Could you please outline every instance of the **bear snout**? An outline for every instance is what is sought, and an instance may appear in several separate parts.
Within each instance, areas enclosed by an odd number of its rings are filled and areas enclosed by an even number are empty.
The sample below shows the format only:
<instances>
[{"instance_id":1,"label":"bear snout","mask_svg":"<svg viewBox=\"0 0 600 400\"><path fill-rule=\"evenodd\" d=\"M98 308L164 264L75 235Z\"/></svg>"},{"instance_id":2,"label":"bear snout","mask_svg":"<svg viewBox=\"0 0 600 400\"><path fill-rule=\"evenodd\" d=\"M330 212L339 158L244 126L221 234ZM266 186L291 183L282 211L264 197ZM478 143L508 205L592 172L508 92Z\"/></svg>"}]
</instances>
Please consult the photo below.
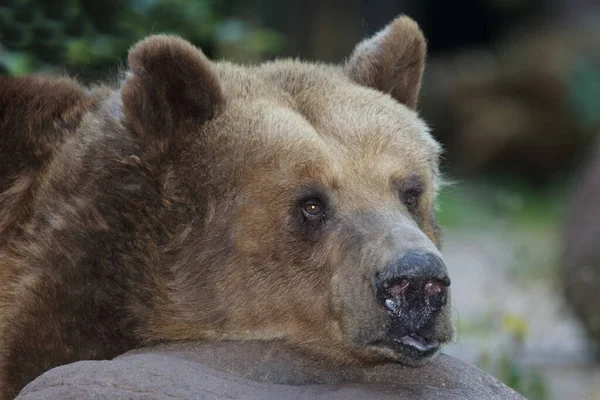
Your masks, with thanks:
<instances>
[{"instance_id":1,"label":"bear snout","mask_svg":"<svg viewBox=\"0 0 600 400\"><path fill-rule=\"evenodd\" d=\"M387 309L393 303L403 303L407 306L417 306L422 302L424 306L439 309L445 306L447 298L446 293L450 282L444 262L436 255L430 252L414 251L408 251L397 256L393 262L388 265L384 271L376 273L375 281L378 297Z\"/></svg>"},{"instance_id":2,"label":"bear snout","mask_svg":"<svg viewBox=\"0 0 600 400\"><path fill-rule=\"evenodd\" d=\"M415 358L423 358L435 353L439 347L439 343L431 333L438 316L448 303L450 280L448 276L445 264L436 254L430 252L413 250L401 253L383 270L375 274L375 288L378 301L387 312L390 319L389 328L387 334L389 342L395 347L399 347L408 352Z\"/></svg>"}]
</instances>

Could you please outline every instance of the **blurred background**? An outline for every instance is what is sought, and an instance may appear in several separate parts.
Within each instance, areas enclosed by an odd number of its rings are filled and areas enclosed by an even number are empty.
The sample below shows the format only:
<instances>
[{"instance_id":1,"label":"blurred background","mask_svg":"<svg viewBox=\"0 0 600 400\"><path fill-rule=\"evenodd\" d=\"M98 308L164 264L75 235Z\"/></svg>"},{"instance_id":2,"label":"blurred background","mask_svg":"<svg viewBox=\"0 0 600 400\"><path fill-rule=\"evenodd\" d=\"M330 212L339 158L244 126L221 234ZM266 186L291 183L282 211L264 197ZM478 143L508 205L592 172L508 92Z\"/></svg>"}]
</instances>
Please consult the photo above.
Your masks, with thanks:
<instances>
[{"instance_id":1,"label":"blurred background","mask_svg":"<svg viewBox=\"0 0 600 400\"><path fill-rule=\"evenodd\" d=\"M87 83L110 79L123 68L128 46L150 33L176 32L202 48L209 57L248 63L285 56L341 63L359 40L381 29L398 14L407 14L419 22L429 42L429 56L419 108L446 149L442 170L453 183L441 193L439 217L446 230L444 250L452 279L457 339L447 352L478 366L532 399L600 399L600 142L600 5L598 0L479 0L448 1L416 0L195 0L0 0L0 75L19 75L43 73L69 74Z\"/></svg>"}]
</instances>

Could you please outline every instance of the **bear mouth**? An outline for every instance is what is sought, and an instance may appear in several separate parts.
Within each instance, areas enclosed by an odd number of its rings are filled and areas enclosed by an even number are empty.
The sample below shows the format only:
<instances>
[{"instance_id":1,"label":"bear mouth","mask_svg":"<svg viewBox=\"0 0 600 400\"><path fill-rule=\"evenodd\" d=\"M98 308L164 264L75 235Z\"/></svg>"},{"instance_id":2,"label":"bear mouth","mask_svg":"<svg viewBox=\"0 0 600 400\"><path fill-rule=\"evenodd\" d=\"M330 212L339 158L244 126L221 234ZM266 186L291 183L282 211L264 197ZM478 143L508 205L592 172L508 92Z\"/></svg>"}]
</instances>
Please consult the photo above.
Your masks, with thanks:
<instances>
[{"instance_id":1,"label":"bear mouth","mask_svg":"<svg viewBox=\"0 0 600 400\"><path fill-rule=\"evenodd\" d=\"M440 344L438 340L433 339L429 339L416 332L397 338L393 338L392 341L396 347L400 348L401 352L415 359L422 359L431 357L439 350Z\"/></svg>"},{"instance_id":2,"label":"bear mouth","mask_svg":"<svg viewBox=\"0 0 600 400\"><path fill-rule=\"evenodd\" d=\"M391 349L395 353L402 356L405 359L411 360L416 363L418 363L432 357L437 353L441 346L440 342L438 340L428 338L416 332L415 332L402 336L390 337L385 340L380 340L373 343L374 346Z\"/></svg>"}]
</instances>

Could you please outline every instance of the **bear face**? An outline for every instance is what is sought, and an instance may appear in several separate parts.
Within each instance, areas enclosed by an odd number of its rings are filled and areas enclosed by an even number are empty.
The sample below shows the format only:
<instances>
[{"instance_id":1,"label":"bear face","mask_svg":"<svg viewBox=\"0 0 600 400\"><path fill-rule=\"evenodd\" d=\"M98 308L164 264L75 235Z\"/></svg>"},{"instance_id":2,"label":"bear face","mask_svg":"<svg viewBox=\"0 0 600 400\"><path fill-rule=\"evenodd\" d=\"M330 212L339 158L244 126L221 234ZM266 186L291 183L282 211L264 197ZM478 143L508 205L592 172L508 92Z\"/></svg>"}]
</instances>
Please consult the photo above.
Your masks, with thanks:
<instances>
[{"instance_id":1,"label":"bear face","mask_svg":"<svg viewBox=\"0 0 600 400\"><path fill-rule=\"evenodd\" d=\"M423 65L424 43L419 30L412 22L402 17L374 38L360 44L344 69L282 60L251 68L212 64L202 58L204 80L210 82L198 104L206 104L208 119L201 111L202 129L184 135L187 149L172 170L171 183L205 194L193 208L206 210L200 225L185 230L193 238L186 260L177 263L175 276L183 277L174 297L183 299L175 311L161 312L177 319L156 324L154 334L165 339L173 338L173 325L182 327L181 338L200 335L223 339L285 339L341 360L389 358L415 364L433 355L452 335L447 302L449 280L436 245L441 243L433 212L439 177L437 161L440 149L411 107L415 105ZM134 49L129 61L134 65L154 64L146 58L160 46L186 46L170 38L153 38ZM149 83L137 93L124 91L133 98L167 98L169 88L157 90ZM164 121L158 121L150 128L138 128L143 135ZM146 68L136 79L149 81ZM199 169L202 173L201 179L190 183L187 178L197 176ZM218 243L205 241L208 236L218 238ZM150 118L138 117L141 125ZM198 287L211 289L199 293ZM189 320L178 319L187 313ZM157 135L166 135L163 127ZM217 322L206 316L217 316Z\"/></svg>"},{"instance_id":2,"label":"bear face","mask_svg":"<svg viewBox=\"0 0 600 400\"><path fill-rule=\"evenodd\" d=\"M183 39L154 35L133 47L128 60L131 70L118 90L99 89L91 93L81 90L76 129L54 146L50 159L27 187L28 206L18 208L22 214L0 261L3 294L0 298L0 381L10 394L50 367L79 359L112 357L129 349L166 340L202 339L219 340L283 340L331 363L362 363L392 360L415 365L432 357L451 338L449 278L439 250L441 235L434 216L435 196L441 181L438 170L439 147L414 111L424 64L425 42L417 24L402 16L377 35L361 43L343 67L280 60L249 68L211 61ZM54 112L61 118L74 113Z\"/></svg>"},{"instance_id":3,"label":"bear face","mask_svg":"<svg viewBox=\"0 0 600 400\"><path fill-rule=\"evenodd\" d=\"M195 282L185 296L197 297L195 287L207 287L206 279L222 283L212 297L222 302L216 314L227 321L221 332L225 338L243 338L250 334L263 339L281 338L325 347L323 351L339 350L338 358L373 356L372 351L409 362L417 362L433 354L399 346L389 350L387 340L394 340L418 331L431 342L448 341L451 331L446 314L440 313L431 321L426 318L395 330L396 314L385 307L377 296L376 275L385 274L391 265L408 252L429 253L438 257L439 232L433 216L434 199L438 183L437 160L439 148L415 113L382 93L352 83L340 71L315 69L291 62L286 64L267 65L257 72L263 87L269 82L269 96L237 99L226 89L228 105L220 116L205 126L204 138L192 146L184 158L191 165L180 169L192 177L192 166L200 167L206 175L197 190L209 195L201 201L212 205L201 230L192 234L203 239L209 232L220 238L221 243L209 245L212 251L220 249L218 268L211 271L214 276L196 274L203 266L192 262L185 265L188 282ZM273 74L286 81L303 76L303 91L294 97L285 95ZM207 252L202 245L193 245L191 259L203 257ZM205 185L207 181L220 188L215 196ZM233 127L231 134L221 135L221 126ZM224 83L228 81L227 74L246 73L230 70L222 73ZM409 197L416 197L416 204L404 204ZM212 167L203 155L210 152ZM258 92L249 83L249 93ZM191 319L198 322L202 317L198 314ZM208 303L204 298L191 303ZM273 92L280 93L280 98L273 99ZM425 312L425 307L413 311Z\"/></svg>"}]
</instances>

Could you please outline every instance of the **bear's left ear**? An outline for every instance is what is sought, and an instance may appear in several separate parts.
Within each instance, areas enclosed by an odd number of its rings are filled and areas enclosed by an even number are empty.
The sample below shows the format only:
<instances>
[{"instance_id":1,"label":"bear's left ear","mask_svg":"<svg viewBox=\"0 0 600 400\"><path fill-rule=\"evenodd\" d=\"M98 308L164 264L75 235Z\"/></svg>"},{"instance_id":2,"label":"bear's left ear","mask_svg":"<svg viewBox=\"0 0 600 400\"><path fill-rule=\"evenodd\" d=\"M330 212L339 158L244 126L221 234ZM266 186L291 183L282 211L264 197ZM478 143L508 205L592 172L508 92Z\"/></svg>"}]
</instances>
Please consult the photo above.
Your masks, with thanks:
<instances>
[{"instance_id":1,"label":"bear's left ear","mask_svg":"<svg viewBox=\"0 0 600 400\"><path fill-rule=\"evenodd\" d=\"M426 53L426 42L423 35L416 22L405 15L397 18L386 27L374 36L359 43L344 68L347 75L359 84L373 88L392 95L395 99L412 109L416 108L424 66Z\"/></svg>"},{"instance_id":2,"label":"bear's left ear","mask_svg":"<svg viewBox=\"0 0 600 400\"><path fill-rule=\"evenodd\" d=\"M183 123L190 122L198 125L213 118L224 105L224 99L220 83L211 63L200 50L179 37L164 35L155 35L142 40L131 49L128 56L128 63L132 71L124 84L121 93L125 115L133 130L140 136L158 139L165 139L179 129Z\"/></svg>"}]
</instances>

